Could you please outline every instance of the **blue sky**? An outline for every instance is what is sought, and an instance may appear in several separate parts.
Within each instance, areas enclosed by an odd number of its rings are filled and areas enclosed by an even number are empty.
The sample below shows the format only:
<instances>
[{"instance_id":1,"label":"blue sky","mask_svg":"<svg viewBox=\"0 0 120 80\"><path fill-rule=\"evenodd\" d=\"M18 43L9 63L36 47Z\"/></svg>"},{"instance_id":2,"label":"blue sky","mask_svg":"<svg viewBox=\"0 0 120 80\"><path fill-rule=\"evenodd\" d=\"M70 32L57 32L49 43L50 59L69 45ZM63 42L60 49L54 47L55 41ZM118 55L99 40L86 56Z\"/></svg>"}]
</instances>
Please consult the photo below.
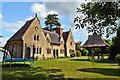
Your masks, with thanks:
<instances>
[{"instance_id":1,"label":"blue sky","mask_svg":"<svg viewBox=\"0 0 120 80\"><path fill-rule=\"evenodd\" d=\"M40 20L40 22L42 27L45 27L44 22L45 21L44 18L45 18L47 14L57 13L58 15L63 28L63 31L68 31L70 29L72 30L75 41L80 41L85 42L88 36L87 31L85 30L75 30L74 27L73 20L76 15L76 7L79 6L80 3L76 2L61 2L63 3L55 2L49 2L45 3L41 2L3 2L2 5L2 13L0 10L0 19L2 19L2 22L0 24L0 31L1 29L2 33L0 33L0 35L3 35L3 39L1 39L1 41L0 45L4 45L9 38L24 25L27 20L34 18L36 12L37 14L38 12L38 16ZM59 3L59 7L58 5Z\"/></svg>"}]
</instances>

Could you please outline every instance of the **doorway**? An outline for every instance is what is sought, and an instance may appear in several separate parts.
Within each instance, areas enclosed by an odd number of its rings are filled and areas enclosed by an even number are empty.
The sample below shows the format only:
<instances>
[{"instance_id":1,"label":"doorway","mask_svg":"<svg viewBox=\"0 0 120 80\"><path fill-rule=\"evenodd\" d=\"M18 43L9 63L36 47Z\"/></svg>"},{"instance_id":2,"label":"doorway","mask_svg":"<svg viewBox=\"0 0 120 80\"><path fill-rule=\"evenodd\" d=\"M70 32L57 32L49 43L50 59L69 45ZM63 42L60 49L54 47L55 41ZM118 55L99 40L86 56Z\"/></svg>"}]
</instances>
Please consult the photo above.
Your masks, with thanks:
<instances>
[{"instance_id":1,"label":"doorway","mask_svg":"<svg viewBox=\"0 0 120 80\"><path fill-rule=\"evenodd\" d=\"M25 58L30 58L30 47L27 47L26 50Z\"/></svg>"}]
</instances>

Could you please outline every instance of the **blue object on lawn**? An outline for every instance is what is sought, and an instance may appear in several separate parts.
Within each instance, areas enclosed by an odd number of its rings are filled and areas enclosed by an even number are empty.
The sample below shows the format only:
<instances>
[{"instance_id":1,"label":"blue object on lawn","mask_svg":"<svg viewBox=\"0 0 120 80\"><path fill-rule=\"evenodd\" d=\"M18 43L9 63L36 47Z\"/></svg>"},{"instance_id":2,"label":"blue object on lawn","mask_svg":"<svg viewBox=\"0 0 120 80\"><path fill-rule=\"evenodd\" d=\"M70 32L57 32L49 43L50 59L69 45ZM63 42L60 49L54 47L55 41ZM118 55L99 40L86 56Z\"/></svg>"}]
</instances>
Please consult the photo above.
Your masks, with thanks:
<instances>
[{"instance_id":1,"label":"blue object on lawn","mask_svg":"<svg viewBox=\"0 0 120 80\"><path fill-rule=\"evenodd\" d=\"M20 58L13 58L12 60L7 58L4 58L4 61L7 62L33 62L33 59L32 59L24 58L26 59Z\"/></svg>"},{"instance_id":2,"label":"blue object on lawn","mask_svg":"<svg viewBox=\"0 0 120 80\"><path fill-rule=\"evenodd\" d=\"M10 68L11 66L11 62L24 62L24 66L25 64L25 62L31 62L31 66L32 64L33 66L34 60L29 58L22 59L24 58L13 58L12 60L7 58L4 58L4 62L10 62Z\"/></svg>"}]
</instances>

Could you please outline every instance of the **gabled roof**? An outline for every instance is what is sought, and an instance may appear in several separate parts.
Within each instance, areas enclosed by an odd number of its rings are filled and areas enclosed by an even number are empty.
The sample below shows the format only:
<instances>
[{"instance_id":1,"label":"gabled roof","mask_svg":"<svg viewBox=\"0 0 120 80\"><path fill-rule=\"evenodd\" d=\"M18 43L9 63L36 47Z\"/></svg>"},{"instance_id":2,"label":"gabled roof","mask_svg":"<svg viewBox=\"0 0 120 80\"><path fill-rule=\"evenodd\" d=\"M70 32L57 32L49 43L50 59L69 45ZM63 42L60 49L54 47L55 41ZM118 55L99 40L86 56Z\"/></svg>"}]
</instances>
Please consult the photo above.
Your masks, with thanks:
<instances>
[{"instance_id":1,"label":"gabled roof","mask_svg":"<svg viewBox=\"0 0 120 80\"><path fill-rule=\"evenodd\" d=\"M45 35L48 34L49 34L51 39L51 43L58 44L60 44L59 35L57 33L48 31L47 30L43 30L43 31Z\"/></svg>"},{"instance_id":2,"label":"gabled roof","mask_svg":"<svg viewBox=\"0 0 120 80\"><path fill-rule=\"evenodd\" d=\"M34 18L30 20L29 20L25 23L23 27L20 27L22 28L18 30L8 41L11 41L18 40L22 39L22 37L32 22L35 18Z\"/></svg>"},{"instance_id":3,"label":"gabled roof","mask_svg":"<svg viewBox=\"0 0 120 80\"><path fill-rule=\"evenodd\" d=\"M63 34L62 35L65 42L65 44L67 40L69 35L70 31L66 31L68 32L63 32Z\"/></svg>"},{"instance_id":4,"label":"gabled roof","mask_svg":"<svg viewBox=\"0 0 120 80\"><path fill-rule=\"evenodd\" d=\"M96 47L107 47L109 45L103 40L101 35L89 35L88 39L83 45L83 47L87 48Z\"/></svg>"}]
</instances>

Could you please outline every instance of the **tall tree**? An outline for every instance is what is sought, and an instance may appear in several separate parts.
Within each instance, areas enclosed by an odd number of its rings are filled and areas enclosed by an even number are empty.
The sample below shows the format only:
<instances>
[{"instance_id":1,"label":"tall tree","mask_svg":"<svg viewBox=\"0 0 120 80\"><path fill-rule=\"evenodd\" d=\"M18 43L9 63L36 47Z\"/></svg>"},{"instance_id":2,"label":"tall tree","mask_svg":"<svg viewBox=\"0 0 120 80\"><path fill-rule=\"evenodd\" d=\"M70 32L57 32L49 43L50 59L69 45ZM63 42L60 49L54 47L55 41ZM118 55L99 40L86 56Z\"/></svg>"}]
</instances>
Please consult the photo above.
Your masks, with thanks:
<instances>
[{"instance_id":1,"label":"tall tree","mask_svg":"<svg viewBox=\"0 0 120 80\"><path fill-rule=\"evenodd\" d=\"M53 27L56 26L61 26L60 22L58 21L59 19L57 16L59 15L55 14L48 14L46 18L44 19L46 19L45 24L50 30L53 30Z\"/></svg>"},{"instance_id":2,"label":"tall tree","mask_svg":"<svg viewBox=\"0 0 120 80\"><path fill-rule=\"evenodd\" d=\"M120 10L119 6L120 7L118 2L104 2L98 1L100 2L93 2L85 3L81 4L81 6L77 8L77 13L82 13L82 17L81 15L77 16L74 18L74 22L77 30L77 28L81 29L79 28L83 28L87 27L86 28L88 31L88 33L95 33L104 34L105 32L107 33L106 36L109 37L109 35L114 33L117 30L118 26L117 22L115 21L118 20L120 17Z\"/></svg>"},{"instance_id":3,"label":"tall tree","mask_svg":"<svg viewBox=\"0 0 120 80\"><path fill-rule=\"evenodd\" d=\"M113 37L112 40L112 44L109 49L110 51L110 57L108 58L113 59L115 59L116 55L119 54L120 54L120 26L117 30L117 36Z\"/></svg>"}]
</instances>

